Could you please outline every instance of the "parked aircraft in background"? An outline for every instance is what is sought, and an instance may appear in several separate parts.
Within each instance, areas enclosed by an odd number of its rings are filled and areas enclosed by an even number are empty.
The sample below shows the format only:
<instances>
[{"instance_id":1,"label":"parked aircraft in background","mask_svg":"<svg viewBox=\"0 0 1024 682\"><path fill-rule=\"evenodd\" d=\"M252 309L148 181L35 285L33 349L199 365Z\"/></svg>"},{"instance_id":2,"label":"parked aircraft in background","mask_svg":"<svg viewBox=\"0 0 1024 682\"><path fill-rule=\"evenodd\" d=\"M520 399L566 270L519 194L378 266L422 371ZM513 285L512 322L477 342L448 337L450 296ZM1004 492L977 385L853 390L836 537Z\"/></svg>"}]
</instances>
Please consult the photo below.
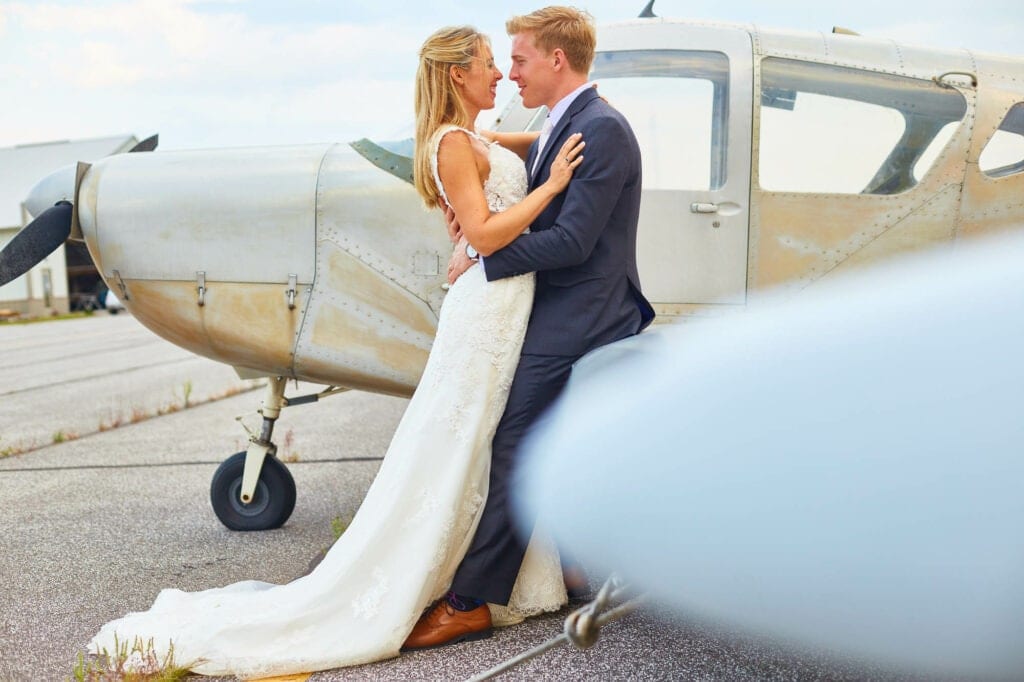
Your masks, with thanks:
<instances>
[{"instance_id":1,"label":"parked aircraft in background","mask_svg":"<svg viewBox=\"0 0 1024 682\"><path fill-rule=\"evenodd\" d=\"M1024 58L915 47L844 33L799 33L752 27L647 17L601 28L593 76L603 96L630 118L643 150L644 186L638 254L643 287L663 321L735 310L757 303L766 290L796 293L855 268L900 254L1024 226ZM284 524L295 505L295 486L271 439L281 408L301 401L284 397L287 378L406 396L415 388L427 356L445 291L445 266L451 249L440 214L424 212L410 183L412 140L378 143L366 139L346 144L122 154L57 172L34 189L27 205L36 219L2 252L0 285L21 273L67 238L84 239L107 284L136 318L159 335L193 352L235 366L243 377L269 376L261 433L217 470L210 495L220 520L233 529L265 529ZM544 112L524 109L517 97L495 121L497 130L539 129Z\"/></svg>"}]
</instances>

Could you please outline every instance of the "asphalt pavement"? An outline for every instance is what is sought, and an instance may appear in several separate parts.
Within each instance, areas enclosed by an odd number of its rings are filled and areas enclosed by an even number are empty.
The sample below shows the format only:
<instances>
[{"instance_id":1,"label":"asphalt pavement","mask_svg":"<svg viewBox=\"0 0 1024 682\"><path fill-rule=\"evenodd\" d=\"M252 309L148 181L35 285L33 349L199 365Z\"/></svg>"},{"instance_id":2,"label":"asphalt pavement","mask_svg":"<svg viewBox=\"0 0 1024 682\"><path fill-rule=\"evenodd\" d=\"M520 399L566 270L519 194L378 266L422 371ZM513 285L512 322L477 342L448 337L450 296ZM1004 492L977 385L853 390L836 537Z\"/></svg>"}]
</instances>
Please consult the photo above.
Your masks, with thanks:
<instances>
[{"instance_id":1,"label":"asphalt pavement","mask_svg":"<svg viewBox=\"0 0 1024 682\"><path fill-rule=\"evenodd\" d=\"M128 315L111 316L101 313L90 318L17 326L0 325L0 452L10 453L0 459L0 682L69 680L77 656L102 624L129 611L146 609L163 586L197 590L249 579L284 583L304 573L313 558L332 543L332 520L352 518L373 478L407 401L363 392L346 392L317 403L285 409L274 438L297 483L298 501L291 519L279 530L250 533L230 532L216 520L209 503L209 481L220 461L244 447L247 437L236 417L255 427L261 393L255 383L240 381L229 367L195 356L156 337ZM556 648L505 675L500 679L689 680L828 680L907 679L889 671L822 653L797 649L701 621L696 614L668 614L652 604L606 627L592 649ZM410 654L380 663L312 674L309 680L460 680L469 678L559 634L569 609L499 631L489 640ZM290 384L287 396L317 392L320 386Z\"/></svg>"}]
</instances>

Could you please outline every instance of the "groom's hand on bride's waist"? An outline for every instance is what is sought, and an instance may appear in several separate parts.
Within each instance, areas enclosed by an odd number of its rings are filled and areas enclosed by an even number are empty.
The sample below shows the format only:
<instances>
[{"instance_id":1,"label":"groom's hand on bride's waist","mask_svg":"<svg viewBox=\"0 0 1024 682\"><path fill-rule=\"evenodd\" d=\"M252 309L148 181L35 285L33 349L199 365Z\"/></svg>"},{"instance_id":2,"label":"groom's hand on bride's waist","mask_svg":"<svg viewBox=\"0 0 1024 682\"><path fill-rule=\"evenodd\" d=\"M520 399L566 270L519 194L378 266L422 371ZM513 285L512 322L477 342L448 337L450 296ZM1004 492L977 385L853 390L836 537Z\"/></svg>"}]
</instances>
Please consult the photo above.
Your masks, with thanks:
<instances>
[{"instance_id":1,"label":"groom's hand on bride's waist","mask_svg":"<svg viewBox=\"0 0 1024 682\"><path fill-rule=\"evenodd\" d=\"M460 237L454 249L449 262L448 271L448 281L450 285L454 284L457 279L467 270L477 262L477 259L470 258L466 249L468 242L464 237Z\"/></svg>"},{"instance_id":2,"label":"groom's hand on bride's waist","mask_svg":"<svg viewBox=\"0 0 1024 682\"><path fill-rule=\"evenodd\" d=\"M445 209L445 216L446 226L450 240L453 244L457 244L462 237L461 227L455 216L454 210L442 200L442 203Z\"/></svg>"}]
</instances>

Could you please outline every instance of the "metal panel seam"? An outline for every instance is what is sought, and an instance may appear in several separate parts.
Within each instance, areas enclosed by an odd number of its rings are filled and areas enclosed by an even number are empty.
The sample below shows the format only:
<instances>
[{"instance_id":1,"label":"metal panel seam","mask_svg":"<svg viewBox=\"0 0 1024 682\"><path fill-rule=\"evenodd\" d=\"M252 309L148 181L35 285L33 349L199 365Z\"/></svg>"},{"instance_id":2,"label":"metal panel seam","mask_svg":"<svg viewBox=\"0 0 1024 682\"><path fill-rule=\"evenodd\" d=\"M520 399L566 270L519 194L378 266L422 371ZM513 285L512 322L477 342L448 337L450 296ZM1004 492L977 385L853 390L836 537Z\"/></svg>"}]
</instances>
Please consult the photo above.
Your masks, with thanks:
<instances>
[{"instance_id":1,"label":"metal panel seam","mask_svg":"<svg viewBox=\"0 0 1024 682\"><path fill-rule=\"evenodd\" d=\"M334 148L338 146L338 143L333 143L326 148L322 156L316 175L314 198L314 219L313 232L314 252L313 256L314 270L312 281L308 285L306 299L302 309L300 322L296 326L295 337L293 341L290 367L293 378L296 372L296 363L299 351L299 344L307 322L307 315L316 290L317 281L320 276L318 264L319 260L318 256L319 242L318 235L320 222L321 201L321 188L320 179L327 159Z\"/></svg>"}]
</instances>

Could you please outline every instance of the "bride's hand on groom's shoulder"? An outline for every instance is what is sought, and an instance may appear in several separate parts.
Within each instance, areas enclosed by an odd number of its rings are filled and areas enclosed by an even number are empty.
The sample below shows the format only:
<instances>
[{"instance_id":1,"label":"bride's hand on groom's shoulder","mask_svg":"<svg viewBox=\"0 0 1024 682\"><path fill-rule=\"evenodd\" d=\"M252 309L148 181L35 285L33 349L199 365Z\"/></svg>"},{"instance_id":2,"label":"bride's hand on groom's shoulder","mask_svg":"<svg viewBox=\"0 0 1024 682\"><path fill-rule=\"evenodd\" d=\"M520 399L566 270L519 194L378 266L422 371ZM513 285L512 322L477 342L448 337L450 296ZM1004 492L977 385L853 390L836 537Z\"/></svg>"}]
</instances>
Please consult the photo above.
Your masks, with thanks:
<instances>
[{"instance_id":1,"label":"bride's hand on groom's shoulder","mask_svg":"<svg viewBox=\"0 0 1024 682\"><path fill-rule=\"evenodd\" d=\"M551 187L554 192L558 193L566 188L575 170L582 162L584 158L581 153L585 145L581 133L572 133L557 153L555 158L551 165L549 176L545 184Z\"/></svg>"}]
</instances>

